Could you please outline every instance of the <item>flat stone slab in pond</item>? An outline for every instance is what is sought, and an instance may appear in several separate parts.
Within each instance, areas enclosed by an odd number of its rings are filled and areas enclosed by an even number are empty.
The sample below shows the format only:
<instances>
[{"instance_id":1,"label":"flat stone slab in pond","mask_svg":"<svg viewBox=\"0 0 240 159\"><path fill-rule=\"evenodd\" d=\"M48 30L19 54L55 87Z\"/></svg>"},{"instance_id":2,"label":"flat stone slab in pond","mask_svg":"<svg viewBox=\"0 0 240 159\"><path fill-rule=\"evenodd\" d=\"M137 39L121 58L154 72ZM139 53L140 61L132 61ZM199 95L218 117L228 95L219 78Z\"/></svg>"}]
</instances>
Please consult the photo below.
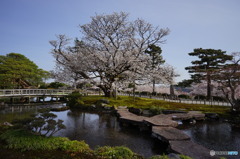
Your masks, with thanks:
<instances>
[{"instance_id":1,"label":"flat stone slab in pond","mask_svg":"<svg viewBox=\"0 0 240 159\"><path fill-rule=\"evenodd\" d=\"M210 156L210 150L198 144L197 144L190 140L185 140L181 141L169 141L171 150L175 152L175 153L179 153L185 155L186 155L195 159L215 159L215 157Z\"/></svg>"},{"instance_id":2,"label":"flat stone slab in pond","mask_svg":"<svg viewBox=\"0 0 240 159\"><path fill-rule=\"evenodd\" d=\"M160 140L162 139L166 141L179 140L190 140L190 137L180 130L172 127L165 127L153 126L152 129L153 136L154 136L160 139Z\"/></svg>"},{"instance_id":3,"label":"flat stone slab in pond","mask_svg":"<svg viewBox=\"0 0 240 159\"><path fill-rule=\"evenodd\" d=\"M119 113L120 119L120 120L124 121L131 122L143 123L144 120L148 118L149 117L139 116L130 112L126 109L120 109L118 110L117 111L118 115Z\"/></svg>"},{"instance_id":4,"label":"flat stone slab in pond","mask_svg":"<svg viewBox=\"0 0 240 159\"><path fill-rule=\"evenodd\" d=\"M170 116L162 114L158 115L157 115L150 118L145 119L144 122L151 125L155 126L170 127L176 127L178 126L178 122L172 120Z\"/></svg>"},{"instance_id":5,"label":"flat stone slab in pond","mask_svg":"<svg viewBox=\"0 0 240 159\"><path fill-rule=\"evenodd\" d=\"M172 118L174 120L188 120L190 119L203 120L205 116L206 115L198 111L190 111L187 113L180 113L168 114L168 116Z\"/></svg>"},{"instance_id":6,"label":"flat stone slab in pond","mask_svg":"<svg viewBox=\"0 0 240 159\"><path fill-rule=\"evenodd\" d=\"M197 120L203 120L205 118L205 114L199 111L189 111L188 114L192 115L193 118Z\"/></svg>"},{"instance_id":7,"label":"flat stone slab in pond","mask_svg":"<svg viewBox=\"0 0 240 159\"><path fill-rule=\"evenodd\" d=\"M191 115L187 113L176 113L172 114L168 114L167 116L168 116L173 120L188 120L192 118L192 115Z\"/></svg>"},{"instance_id":8,"label":"flat stone slab in pond","mask_svg":"<svg viewBox=\"0 0 240 159\"><path fill-rule=\"evenodd\" d=\"M146 119L148 118L146 117L141 116L133 115L135 116L131 115L126 115L128 116L123 116L119 118L122 119L132 121L142 122Z\"/></svg>"}]
</instances>

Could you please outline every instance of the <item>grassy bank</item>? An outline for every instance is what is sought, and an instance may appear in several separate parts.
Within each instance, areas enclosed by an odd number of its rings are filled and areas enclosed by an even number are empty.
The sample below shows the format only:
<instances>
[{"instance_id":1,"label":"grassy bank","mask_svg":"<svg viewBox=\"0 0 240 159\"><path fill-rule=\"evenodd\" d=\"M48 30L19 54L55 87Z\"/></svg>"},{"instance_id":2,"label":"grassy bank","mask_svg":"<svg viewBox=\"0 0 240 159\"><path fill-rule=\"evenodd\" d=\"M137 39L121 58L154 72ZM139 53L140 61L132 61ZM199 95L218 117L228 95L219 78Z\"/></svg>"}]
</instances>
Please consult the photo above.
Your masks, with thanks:
<instances>
[{"instance_id":1,"label":"grassy bank","mask_svg":"<svg viewBox=\"0 0 240 159\"><path fill-rule=\"evenodd\" d=\"M83 96L85 97L81 97L81 98L85 105L90 105L88 106L95 104L98 100L102 99L106 99L109 100L110 103L107 105L112 106L125 106L138 108L145 109L153 108L153 107L161 109L179 110L194 111L201 111L205 113L211 113L226 114L230 111L230 107L224 106L216 106L197 104L191 104L179 103L169 102L161 100L152 99L146 98L142 98L136 97L134 101L133 97L123 96L119 96L117 99L113 98L109 98L101 96Z\"/></svg>"},{"instance_id":2,"label":"grassy bank","mask_svg":"<svg viewBox=\"0 0 240 159\"><path fill-rule=\"evenodd\" d=\"M0 129L0 154L2 158L9 159L17 159L15 158L22 159L143 159L145 158L133 152L128 148L123 146L119 146L113 147L107 146L99 147L94 150L90 149L88 145L83 141L75 141L77 140L72 141L67 138L61 137L46 137L33 134L24 130L8 128L1 126ZM170 159L164 155L162 156L153 156L148 159ZM180 159L191 159L191 158L181 155L180 154Z\"/></svg>"},{"instance_id":3,"label":"grassy bank","mask_svg":"<svg viewBox=\"0 0 240 159\"><path fill-rule=\"evenodd\" d=\"M120 159L127 158L142 159L142 157L136 154L126 147L121 146L113 147L104 146L106 147L100 147L94 150L91 150L88 145L83 141L69 140L68 138L60 137L46 137L33 134L25 130L13 129L5 129L1 128L0 139L0 145L1 149L0 152L1 156L7 159L12 158L25 158L23 159L30 158L32 159L37 158L48 158L85 159L85 158L92 159L109 159L113 158Z\"/></svg>"}]
</instances>

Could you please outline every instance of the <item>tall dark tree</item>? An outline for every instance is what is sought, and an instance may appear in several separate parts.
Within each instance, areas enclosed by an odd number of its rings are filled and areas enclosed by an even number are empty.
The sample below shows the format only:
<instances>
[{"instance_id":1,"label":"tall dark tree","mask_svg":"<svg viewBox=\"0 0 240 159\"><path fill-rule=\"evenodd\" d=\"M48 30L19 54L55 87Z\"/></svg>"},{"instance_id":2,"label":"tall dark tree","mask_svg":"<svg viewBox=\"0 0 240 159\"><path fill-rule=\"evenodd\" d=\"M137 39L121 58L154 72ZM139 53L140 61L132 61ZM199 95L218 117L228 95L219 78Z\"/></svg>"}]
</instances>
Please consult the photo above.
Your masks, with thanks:
<instances>
[{"instance_id":1,"label":"tall dark tree","mask_svg":"<svg viewBox=\"0 0 240 159\"><path fill-rule=\"evenodd\" d=\"M48 77L48 72L41 69L33 62L28 59L28 58L21 54L15 53L10 53L5 56L0 55L0 88L6 89L7 88L25 88L29 86L37 86L43 82L43 79Z\"/></svg>"},{"instance_id":2,"label":"tall dark tree","mask_svg":"<svg viewBox=\"0 0 240 159\"><path fill-rule=\"evenodd\" d=\"M154 70L155 69L160 65L164 64L165 62L165 60L163 60L162 53L162 49L160 47L153 44L151 45L149 45L147 50L144 52L149 55L151 60L150 61L150 65L147 67L150 67L150 70ZM155 76L150 77L153 79L151 79L153 86L152 94L153 93L155 92L155 88L156 80L157 80Z\"/></svg>"},{"instance_id":3,"label":"tall dark tree","mask_svg":"<svg viewBox=\"0 0 240 159\"><path fill-rule=\"evenodd\" d=\"M211 99L211 85L212 75L214 71L218 69L223 67L226 62L227 61L232 59L232 57L231 55L227 55L226 52L221 50L207 49L197 48L199 49L194 49L194 51L188 54L191 56L195 56L198 57L198 60L192 61L193 66L186 67L185 69L189 71L188 72L193 74L192 77L193 80L198 82L201 80L206 80L207 82L207 99Z\"/></svg>"}]
</instances>

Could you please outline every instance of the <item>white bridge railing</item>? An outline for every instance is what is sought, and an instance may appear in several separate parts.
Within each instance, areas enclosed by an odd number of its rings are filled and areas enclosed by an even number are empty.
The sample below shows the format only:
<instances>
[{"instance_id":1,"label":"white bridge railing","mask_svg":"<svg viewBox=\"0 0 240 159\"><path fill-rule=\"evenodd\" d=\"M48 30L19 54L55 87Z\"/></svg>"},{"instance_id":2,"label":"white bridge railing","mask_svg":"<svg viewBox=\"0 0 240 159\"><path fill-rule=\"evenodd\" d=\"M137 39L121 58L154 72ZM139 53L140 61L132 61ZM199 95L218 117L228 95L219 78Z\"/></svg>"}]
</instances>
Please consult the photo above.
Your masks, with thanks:
<instances>
[{"instance_id":1,"label":"white bridge railing","mask_svg":"<svg viewBox=\"0 0 240 159\"><path fill-rule=\"evenodd\" d=\"M6 97L29 96L64 96L69 94L73 92L73 90L69 90L53 89L3 89L5 90L0 90L0 97Z\"/></svg>"}]
</instances>

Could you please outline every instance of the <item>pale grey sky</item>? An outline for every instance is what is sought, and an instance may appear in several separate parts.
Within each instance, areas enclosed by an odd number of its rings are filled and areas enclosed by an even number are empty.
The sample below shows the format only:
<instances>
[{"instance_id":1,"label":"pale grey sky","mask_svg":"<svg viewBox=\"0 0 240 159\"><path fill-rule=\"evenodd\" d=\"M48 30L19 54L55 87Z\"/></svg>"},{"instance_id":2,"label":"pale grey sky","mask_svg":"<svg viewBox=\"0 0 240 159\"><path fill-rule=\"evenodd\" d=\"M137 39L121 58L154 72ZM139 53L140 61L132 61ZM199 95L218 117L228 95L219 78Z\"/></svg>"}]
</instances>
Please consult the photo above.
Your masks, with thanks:
<instances>
[{"instance_id":1,"label":"pale grey sky","mask_svg":"<svg viewBox=\"0 0 240 159\"><path fill-rule=\"evenodd\" d=\"M55 39L55 34L65 34L70 37L81 37L78 26L89 22L92 15L104 13L106 14L110 13L123 11L130 14L130 19L142 18L156 26L167 27L172 31L167 37L167 43L161 46L163 51L163 56L170 65L173 65L181 76L176 80L179 81L189 77L185 67L191 65L191 62L194 58L187 56L194 48L203 48L222 49L228 53L240 51L240 45L239 41L240 35L240 1L238 0L0 0L0 54L4 55L11 52L15 52L23 54L36 63L41 68L48 70L54 69L54 58L49 54L51 47L47 41Z\"/></svg>"}]
</instances>

